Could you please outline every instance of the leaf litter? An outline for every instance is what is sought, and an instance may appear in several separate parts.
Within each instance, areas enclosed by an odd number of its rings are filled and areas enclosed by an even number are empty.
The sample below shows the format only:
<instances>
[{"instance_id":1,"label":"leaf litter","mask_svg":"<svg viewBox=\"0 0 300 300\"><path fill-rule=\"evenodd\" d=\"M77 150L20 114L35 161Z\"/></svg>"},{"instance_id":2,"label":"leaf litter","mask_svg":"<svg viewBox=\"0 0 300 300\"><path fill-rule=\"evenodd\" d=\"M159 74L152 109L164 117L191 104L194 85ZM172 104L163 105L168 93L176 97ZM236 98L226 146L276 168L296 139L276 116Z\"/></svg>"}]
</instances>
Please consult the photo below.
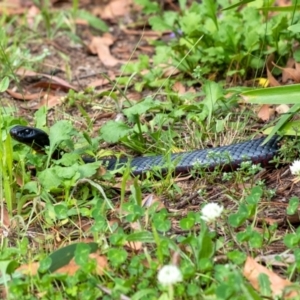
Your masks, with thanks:
<instances>
[{"instance_id":1,"label":"leaf litter","mask_svg":"<svg viewBox=\"0 0 300 300\"><path fill-rule=\"evenodd\" d=\"M77 91L90 86L99 88L105 85L107 90L111 90L113 86L109 80L101 78L100 74L109 70L112 83L120 72L118 66L126 62L113 54L118 52L117 39L109 33L102 36L95 36L89 32L86 45L88 49L95 56L90 56L84 48L69 47L72 43L67 40L61 40L57 42L64 52L69 53L72 72L70 80L62 73L62 77L25 70L19 70L18 74L21 78L21 85L24 89L18 92L12 89L7 91L15 102L15 107L19 108L19 114L32 121L26 110L31 109L35 110L46 104L50 108L60 110L63 103L59 99L67 94L70 89ZM244 267L244 275L255 288L259 290L259 285L257 280L260 273L266 274L270 279L273 296L279 293L286 287L292 283L278 276L273 272L257 263L253 259L248 258ZM275 65L270 55L267 64L267 77L270 86L278 86L291 80L299 83L299 64L291 61L288 66L282 67ZM268 204L262 214L262 218L267 220L268 216L275 216L274 220L286 215L285 207L276 206L276 214L273 210L276 199L279 204L283 198L288 197L291 193L288 186L282 186L283 180L289 183L289 178L281 177L282 173L270 172L263 177L270 186L281 186L281 192L273 202ZM204 201L197 192L204 182L190 180L176 183L185 191L181 195L181 200L185 205L179 208L183 215L192 210L199 211L199 204ZM110 2L100 10L97 6L94 10L95 15L99 14L103 18L112 22L116 21L116 17L128 18L133 1L116 0ZM157 32L146 31L124 27L122 39L128 39L127 49L129 58L135 46L138 42L139 35L152 36L159 39ZM219 187L208 189L208 199L222 201L222 199L229 210L235 206L225 196L226 187ZM152 205L158 202L159 209L166 207L176 210L176 202L169 203L159 199L154 195L150 194L144 198L144 205ZM14 1L14 9L0 5L2 11L7 11L10 15L23 14L26 10L23 2ZM94 254L90 256L96 260L100 268L98 275L108 266L107 258L99 254ZM30 26L34 18L40 14L39 10L30 2L25 7L32 5L27 16L27 21ZM74 275L78 267L72 259L69 264L64 267L63 272ZM271 117L269 107L265 106L258 115L264 122ZM21 270L26 270L35 274L39 267L37 263L22 265ZM28 85L27 80L31 77L40 77L48 78L49 82L43 83L40 79L36 84ZM40 102L23 110L21 105L16 100L36 101ZM272 69L275 66L283 71L282 82L272 75ZM174 91L181 93L186 92L186 87L179 81L173 85ZM166 77L181 73L178 69L170 68L165 71ZM53 66L67 63L55 56L49 60L53 59ZM113 115L109 114L94 127L99 127L106 121L110 120ZM135 251L142 251L143 247L133 243L130 247ZM4 211L3 225L9 226L9 220L7 215ZM300 194L300 185L296 183L293 193ZM153 47L146 45L147 52L151 55ZM85 33L87 24L83 23L82 33ZM137 36L133 43L132 36L133 31ZM60 95L56 95L52 90L59 90ZM139 52L135 52L133 59L137 57ZM89 76L87 72L92 72L93 75ZM50 115L50 123L54 122ZM82 123L78 115L78 123ZM53 46L52 51L58 51ZM33 91L40 88L39 92ZM52 4L58 4L58 0ZM176 227L176 219L173 226Z\"/></svg>"}]
</instances>

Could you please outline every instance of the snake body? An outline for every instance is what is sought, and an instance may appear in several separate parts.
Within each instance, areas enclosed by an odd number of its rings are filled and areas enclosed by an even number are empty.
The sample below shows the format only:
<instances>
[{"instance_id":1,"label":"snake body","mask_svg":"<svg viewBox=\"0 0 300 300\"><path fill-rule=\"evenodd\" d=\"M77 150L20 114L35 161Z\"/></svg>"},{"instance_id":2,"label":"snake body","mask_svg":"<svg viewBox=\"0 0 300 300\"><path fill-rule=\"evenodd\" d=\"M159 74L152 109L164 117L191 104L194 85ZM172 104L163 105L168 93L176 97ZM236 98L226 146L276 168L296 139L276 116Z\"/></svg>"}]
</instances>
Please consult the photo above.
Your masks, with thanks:
<instances>
[{"instance_id":1,"label":"snake body","mask_svg":"<svg viewBox=\"0 0 300 300\"><path fill-rule=\"evenodd\" d=\"M140 175L150 170L156 169L163 173L167 172L170 165L175 166L173 170L176 174L181 173L188 173L194 168L200 168L212 171L217 167L221 167L223 171L228 171L237 169L243 161L250 161L254 164L260 164L263 166L267 166L277 153L279 149L277 136L273 136L266 144L262 145L264 137L240 143L219 147L201 150L196 150L188 152L174 153L169 155L147 156L136 157L132 159L124 158L119 159L111 158L101 160L108 170L114 170L129 163L132 175ZM39 129L31 127L17 125L10 130L10 135L17 141L25 144L40 152L42 152L50 143L47 133ZM82 158L86 163L95 161L91 158Z\"/></svg>"}]
</instances>

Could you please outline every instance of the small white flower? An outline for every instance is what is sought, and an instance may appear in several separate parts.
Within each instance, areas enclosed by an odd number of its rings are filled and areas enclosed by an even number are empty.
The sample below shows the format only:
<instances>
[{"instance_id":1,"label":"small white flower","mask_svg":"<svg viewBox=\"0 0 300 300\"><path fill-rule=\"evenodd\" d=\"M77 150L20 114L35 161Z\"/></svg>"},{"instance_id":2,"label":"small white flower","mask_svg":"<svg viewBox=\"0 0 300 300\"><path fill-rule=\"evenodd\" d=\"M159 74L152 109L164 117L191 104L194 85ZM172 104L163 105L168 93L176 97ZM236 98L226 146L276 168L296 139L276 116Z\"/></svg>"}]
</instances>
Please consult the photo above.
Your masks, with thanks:
<instances>
[{"instance_id":1,"label":"small white flower","mask_svg":"<svg viewBox=\"0 0 300 300\"><path fill-rule=\"evenodd\" d=\"M201 211L202 215L201 217L204 221L208 222L212 222L215 221L216 218L220 217L221 214L223 210L223 206L221 206L216 203L209 203L204 206Z\"/></svg>"},{"instance_id":2,"label":"small white flower","mask_svg":"<svg viewBox=\"0 0 300 300\"><path fill-rule=\"evenodd\" d=\"M182 274L179 268L175 265L165 265L159 270L157 278L158 278L159 283L166 286L175 284L176 283L182 281Z\"/></svg>"},{"instance_id":3,"label":"small white flower","mask_svg":"<svg viewBox=\"0 0 300 300\"><path fill-rule=\"evenodd\" d=\"M298 175L299 177L300 173L300 160L295 160L290 167L290 170L293 175Z\"/></svg>"}]
</instances>

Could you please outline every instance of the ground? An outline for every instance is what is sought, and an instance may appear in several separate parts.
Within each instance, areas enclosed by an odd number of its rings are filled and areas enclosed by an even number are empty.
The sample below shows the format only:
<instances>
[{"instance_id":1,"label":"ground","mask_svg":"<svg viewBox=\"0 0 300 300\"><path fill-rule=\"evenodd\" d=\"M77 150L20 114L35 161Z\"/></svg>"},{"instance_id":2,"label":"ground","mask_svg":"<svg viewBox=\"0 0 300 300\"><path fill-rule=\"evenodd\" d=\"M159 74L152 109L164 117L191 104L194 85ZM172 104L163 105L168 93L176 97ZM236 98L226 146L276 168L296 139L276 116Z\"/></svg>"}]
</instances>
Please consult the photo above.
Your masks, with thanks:
<instances>
[{"instance_id":1,"label":"ground","mask_svg":"<svg viewBox=\"0 0 300 300\"><path fill-rule=\"evenodd\" d=\"M146 18L141 12L139 7L132 8L116 18L109 17L105 20L109 27L109 33L103 34L107 45L101 48L105 42L97 40L102 34L81 20L77 19L76 34L82 39L82 43L73 41L62 29L52 39L45 36L46 28L42 25L37 32L38 38L34 41L29 39L27 46L31 54L38 56L46 50L51 52L42 63L37 64L36 73L21 75L23 71L18 70L19 83L12 82L8 91L2 95L2 105L15 108L14 117L26 120L28 124L34 126L36 119L35 112L43 105L48 105L47 126L51 127L59 120L70 120L78 131L88 131L91 137L97 137L100 128L108 121L124 116L121 108L125 101L118 89L120 87L132 103L136 103L148 95L152 95L156 92L147 87L138 92L132 84L115 86L116 80L122 73L120 66L136 60L140 54L147 55L152 62L154 51L153 40L169 40L171 32L159 33L151 30L148 25L144 26ZM198 212L203 203L215 202L223 206L226 211L236 211L239 206L239 200L244 199L249 190L259 181L264 182L266 187L258 207L257 214L251 220L256 231L263 235L267 226L277 226L268 243L261 248L253 250L258 255L280 254L287 249L283 242L283 236L300 222L298 215L287 215L286 211L290 199L294 196L300 197L300 183L296 182L290 172L289 165L285 163L277 167L273 166L263 169L247 181L241 182L235 172L231 181L224 181L221 173L198 177L185 176L172 178L167 183L181 191L176 193L173 189L159 187L160 179L151 183L155 189L148 188L143 191L142 199L153 196L173 216L170 234L180 235L190 232L179 227L180 220L191 212ZM74 233L77 225L84 232L90 228L92 219L82 217L76 226L69 225L60 227L58 223L47 232L54 237L54 244L49 248L56 249L69 240L78 240ZM136 156L142 154L117 143L113 144L102 142L98 149L110 149ZM81 6L94 14L101 7L107 7L110 2L81 3ZM116 209L120 206L120 190L117 185L121 183L121 178L117 178L111 193ZM224 245L233 239L234 232L229 233L221 227L217 231L224 239ZM203 145L207 147L230 144L233 140L226 138ZM35 235L41 230L34 221L27 233ZM167 8L178 9L176 1L160 1ZM71 86L79 93L85 91L81 96L66 97ZM34 5L30 3L18 3L20 8L28 7L34 16ZM261 120L252 120L252 124L257 121L257 127L253 124L254 131L263 126ZM61 3L55 2L51 9L59 9ZM113 213L109 218L112 223L119 211ZM113 91L117 94L117 101L110 94ZM247 136L240 136L237 140L247 140ZM243 226L235 229L236 233L243 230ZM188 89L183 81L179 87ZM126 199L131 195L127 187ZM92 87L96 87L93 92L86 92ZM197 225L194 229L195 233L201 228ZM63 7L68 8L71 4L65 3ZM201 90L200 86L195 86L195 90ZM222 259L221 254L214 259ZM160 94L159 99L166 100ZM24 209L31 203L25 203ZM88 241L90 237L80 239ZM35 238L30 241L35 245ZM237 111L244 108L236 107ZM57 78L53 81L53 74Z\"/></svg>"}]
</instances>

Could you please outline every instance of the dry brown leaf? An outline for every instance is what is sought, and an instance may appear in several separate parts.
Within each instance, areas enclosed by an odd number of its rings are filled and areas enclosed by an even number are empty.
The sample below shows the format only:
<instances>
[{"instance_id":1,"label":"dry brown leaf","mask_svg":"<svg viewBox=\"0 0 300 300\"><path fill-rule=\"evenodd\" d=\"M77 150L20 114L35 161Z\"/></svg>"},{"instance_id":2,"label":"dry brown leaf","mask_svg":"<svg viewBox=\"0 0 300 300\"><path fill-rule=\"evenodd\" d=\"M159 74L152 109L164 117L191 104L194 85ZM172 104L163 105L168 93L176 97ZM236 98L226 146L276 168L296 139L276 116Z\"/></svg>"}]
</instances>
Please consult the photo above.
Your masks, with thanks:
<instances>
[{"instance_id":1,"label":"dry brown leaf","mask_svg":"<svg viewBox=\"0 0 300 300\"><path fill-rule=\"evenodd\" d=\"M266 104L265 104L261 106L258 112L258 116L261 120L266 121L267 121L271 118L270 117L274 115L274 109L270 108L270 105Z\"/></svg>"},{"instance_id":2,"label":"dry brown leaf","mask_svg":"<svg viewBox=\"0 0 300 300\"><path fill-rule=\"evenodd\" d=\"M9 0L11 1L1 1L0 6L0 12L1 14L5 14L6 16L17 15L23 14L27 12L29 6L30 7L33 3L33 1L14 0Z\"/></svg>"},{"instance_id":3,"label":"dry brown leaf","mask_svg":"<svg viewBox=\"0 0 300 300\"><path fill-rule=\"evenodd\" d=\"M37 103L34 104L29 106L21 106L25 109L34 109L32 110L38 109L43 106L50 108L57 106L63 103L64 98L62 96L49 93L49 94L44 95L43 99Z\"/></svg>"},{"instance_id":4,"label":"dry brown leaf","mask_svg":"<svg viewBox=\"0 0 300 300\"><path fill-rule=\"evenodd\" d=\"M116 18L121 17L127 15L130 11L130 7L132 3L132 0L112 0L104 7L100 13L100 15L101 19L108 20L116 21Z\"/></svg>"},{"instance_id":5,"label":"dry brown leaf","mask_svg":"<svg viewBox=\"0 0 300 300\"><path fill-rule=\"evenodd\" d=\"M107 67L112 67L122 62L112 56L110 52L109 46L113 44L114 40L111 34L106 34L102 36L104 37L93 37L91 42L88 46L89 49L92 54L97 54L102 63Z\"/></svg>"},{"instance_id":6,"label":"dry brown leaf","mask_svg":"<svg viewBox=\"0 0 300 300\"><path fill-rule=\"evenodd\" d=\"M126 96L129 100L138 102L139 101L142 99L142 94L138 92L132 91L134 92L128 92L126 95Z\"/></svg>"},{"instance_id":7,"label":"dry brown leaf","mask_svg":"<svg viewBox=\"0 0 300 300\"><path fill-rule=\"evenodd\" d=\"M282 104L278 106L277 106L275 110L278 114L284 114L288 112L290 108L289 107L287 104Z\"/></svg>"},{"instance_id":8,"label":"dry brown leaf","mask_svg":"<svg viewBox=\"0 0 300 300\"><path fill-rule=\"evenodd\" d=\"M184 94L186 91L186 89L184 85L180 82L175 82L172 88L174 92L175 91L176 92L180 95Z\"/></svg>"},{"instance_id":9,"label":"dry brown leaf","mask_svg":"<svg viewBox=\"0 0 300 300\"><path fill-rule=\"evenodd\" d=\"M166 67L165 67L163 75L164 77L168 77L176 75L180 73L180 70L174 67L170 66Z\"/></svg>"},{"instance_id":10,"label":"dry brown leaf","mask_svg":"<svg viewBox=\"0 0 300 300\"><path fill-rule=\"evenodd\" d=\"M75 23L76 25L87 26L89 25L88 21L86 20L81 19L77 18L76 17Z\"/></svg>"},{"instance_id":11,"label":"dry brown leaf","mask_svg":"<svg viewBox=\"0 0 300 300\"><path fill-rule=\"evenodd\" d=\"M287 266L296 262L295 255L284 252L285 253L279 253L271 255L261 255L257 257L256 257L255 261L259 262L263 262L268 265L277 266ZM280 257L280 261L279 259Z\"/></svg>"},{"instance_id":12,"label":"dry brown leaf","mask_svg":"<svg viewBox=\"0 0 300 300\"><path fill-rule=\"evenodd\" d=\"M97 263L97 267L96 271L98 275L102 275L104 270L109 268L108 267L108 263L107 258L96 253L92 253L88 256L92 259L95 259ZM16 270L24 274L33 276L37 274L38 273L39 263L37 262L32 262L34 263L25 264L20 267ZM70 275L73 275L80 267L76 264L74 259L72 259L69 263L69 264L55 271L55 273L62 273Z\"/></svg>"},{"instance_id":13,"label":"dry brown leaf","mask_svg":"<svg viewBox=\"0 0 300 300\"><path fill-rule=\"evenodd\" d=\"M178 266L180 263L181 259L180 252L177 251L173 253L171 257L171 264L174 265Z\"/></svg>"},{"instance_id":14,"label":"dry brown leaf","mask_svg":"<svg viewBox=\"0 0 300 300\"><path fill-rule=\"evenodd\" d=\"M4 226L7 228L9 228L11 223L10 221L10 217L6 207L5 205L1 205L0 212L0 225L1 227Z\"/></svg>"},{"instance_id":15,"label":"dry brown leaf","mask_svg":"<svg viewBox=\"0 0 300 300\"><path fill-rule=\"evenodd\" d=\"M273 63L274 55L272 54L268 57L266 65L267 73L267 77L269 81L269 85L272 87L276 86L280 86L280 83L276 80L274 76L272 75L271 70L273 68L273 64L271 63Z\"/></svg>"},{"instance_id":16,"label":"dry brown leaf","mask_svg":"<svg viewBox=\"0 0 300 300\"><path fill-rule=\"evenodd\" d=\"M59 85L60 85L61 89L63 89L67 91L71 89L75 91L78 91L77 87L73 86L63 79L59 78L59 77L46 74L42 73L40 73L29 70L23 68L19 68L16 72L17 75L24 77L41 76L49 79Z\"/></svg>"},{"instance_id":17,"label":"dry brown leaf","mask_svg":"<svg viewBox=\"0 0 300 300\"><path fill-rule=\"evenodd\" d=\"M187 92L190 93L196 93L196 89L193 87L189 87L191 88L188 88ZM225 95L225 97L226 97L226 96ZM229 99L229 96L228 97Z\"/></svg>"},{"instance_id":18,"label":"dry brown leaf","mask_svg":"<svg viewBox=\"0 0 300 300\"><path fill-rule=\"evenodd\" d=\"M12 96L14 98L20 100L27 100L27 101L40 99L40 98L48 93L45 92L35 93L33 94L25 92L22 94L23 93L14 92L13 90L9 89L5 91Z\"/></svg>"},{"instance_id":19,"label":"dry brown leaf","mask_svg":"<svg viewBox=\"0 0 300 300\"><path fill-rule=\"evenodd\" d=\"M148 208L155 204L157 205L157 210L161 210L161 209L165 208L165 206L161 199L157 197L157 196L153 194L148 194L142 201L142 207L144 207Z\"/></svg>"},{"instance_id":20,"label":"dry brown leaf","mask_svg":"<svg viewBox=\"0 0 300 300\"><path fill-rule=\"evenodd\" d=\"M32 276L37 274L38 273L39 263L37 262L31 262L33 263L25 264L21 265L18 269L17 267L17 271L21 272L21 273L26 275L30 275Z\"/></svg>"},{"instance_id":21,"label":"dry brown leaf","mask_svg":"<svg viewBox=\"0 0 300 300\"><path fill-rule=\"evenodd\" d=\"M136 252L140 251L142 248L143 243L138 241L132 242L134 241L127 241L125 244L125 246L132 250Z\"/></svg>"},{"instance_id":22,"label":"dry brown leaf","mask_svg":"<svg viewBox=\"0 0 300 300\"><path fill-rule=\"evenodd\" d=\"M26 14L27 21L28 27L32 29L34 25L36 16L40 14L40 10L34 5L32 5L28 10Z\"/></svg>"},{"instance_id":23,"label":"dry brown leaf","mask_svg":"<svg viewBox=\"0 0 300 300\"><path fill-rule=\"evenodd\" d=\"M92 253L88 255L91 259L95 259L97 264L96 272L98 275L102 275L104 270L107 269L108 269L108 263L107 258L96 253ZM75 274L78 269L80 268L76 263L74 259L72 259L69 264L55 271L55 273L66 274L71 275Z\"/></svg>"},{"instance_id":24,"label":"dry brown leaf","mask_svg":"<svg viewBox=\"0 0 300 300\"><path fill-rule=\"evenodd\" d=\"M243 274L248 280L255 289L259 291L260 289L259 284L259 280L258 278L260 274L264 274L268 276L270 282L270 286L273 296L280 295L282 295L284 289L292 284L290 281L282 278L272 271L263 266L256 262L253 258L249 257L248 257L245 263L244 267ZM294 297L298 294L295 292L290 292L287 297L284 297L287 299L291 297Z\"/></svg>"},{"instance_id":25,"label":"dry brown leaf","mask_svg":"<svg viewBox=\"0 0 300 300\"><path fill-rule=\"evenodd\" d=\"M109 80L105 78L101 78L94 81L88 84L88 87L101 87L108 84L109 83L115 79L115 75L111 75L113 76L110 76L110 80Z\"/></svg>"},{"instance_id":26,"label":"dry brown leaf","mask_svg":"<svg viewBox=\"0 0 300 300\"><path fill-rule=\"evenodd\" d=\"M271 63L279 69L282 70L282 82L285 83L290 79L298 83L300 82L300 71L294 68L288 67L281 67L277 65L273 62ZM293 65L294 67L294 64Z\"/></svg>"},{"instance_id":27,"label":"dry brown leaf","mask_svg":"<svg viewBox=\"0 0 300 300\"><path fill-rule=\"evenodd\" d=\"M131 191L131 187L134 183L134 180L127 180L125 186L125 190L126 192L130 192ZM119 182L114 183L116 184L111 185L111 187L117 189L121 189L122 187L122 179L118 180L118 179L115 180ZM140 184L140 181L139 182Z\"/></svg>"},{"instance_id":28,"label":"dry brown leaf","mask_svg":"<svg viewBox=\"0 0 300 300\"><path fill-rule=\"evenodd\" d=\"M289 68L293 68L295 64L295 60L292 58L288 58L288 60L286 64L286 67Z\"/></svg>"},{"instance_id":29,"label":"dry brown leaf","mask_svg":"<svg viewBox=\"0 0 300 300\"><path fill-rule=\"evenodd\" d=\"M190 180L188 179L192 178L193 175L189 175L185 176L178 175L174 180L174 182L180 182Z\"/></svg>"},{"instance_id":30,"label":"dry brown leaf","mask_svg":"<svg viewBox=\"0 0 300 300\"><path fill-rule=\"evenodd\" d=\"M44 90L59 90L67 92L70 90L70 86L67 86L63 84L55 82L47 81L42 81L44 80L37 82L33 84L27 86L27 90L36 89L36 88L40 88Z\"/></svg>"}]
</instances>

